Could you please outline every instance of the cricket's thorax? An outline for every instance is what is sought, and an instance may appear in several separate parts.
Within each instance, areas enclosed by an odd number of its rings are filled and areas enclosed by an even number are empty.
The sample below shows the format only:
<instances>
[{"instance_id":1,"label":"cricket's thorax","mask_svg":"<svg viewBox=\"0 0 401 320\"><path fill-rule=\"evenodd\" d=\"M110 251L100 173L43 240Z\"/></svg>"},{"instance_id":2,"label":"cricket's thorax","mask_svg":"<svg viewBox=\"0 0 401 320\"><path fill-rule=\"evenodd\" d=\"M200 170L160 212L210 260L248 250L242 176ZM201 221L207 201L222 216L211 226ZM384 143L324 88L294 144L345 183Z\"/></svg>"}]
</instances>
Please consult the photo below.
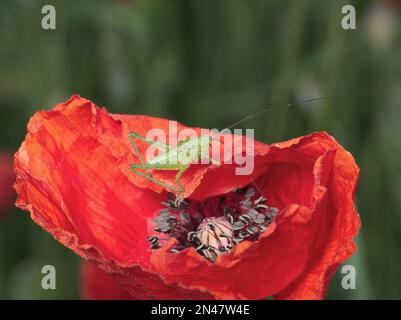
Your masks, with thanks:
<instances>
[{"instance_id":1,"label":"cricket's thorax","mask_svg":"<svg viewBox=\"0 0 401 320\"><path fill-rule=\"evenodd\" d=\"M194 247L198 253L211 261L215 261L218 256L231 250L236 244L245 240L256 241L272 222L278 213L278 209L266 205L267 200L262 196L257 194L251 186L236 190L224 196L214 197L202 202L186 200L177 208L173 199L163 203L164 208L160 210L154 221L156 225L154 231L164 236L154 235L147 237L152 249L158 250L162 245L162 239L167 240L171 238L176 238L178 243L170 252L175 253L190 247Z\"/></svg>"}]
</instances>

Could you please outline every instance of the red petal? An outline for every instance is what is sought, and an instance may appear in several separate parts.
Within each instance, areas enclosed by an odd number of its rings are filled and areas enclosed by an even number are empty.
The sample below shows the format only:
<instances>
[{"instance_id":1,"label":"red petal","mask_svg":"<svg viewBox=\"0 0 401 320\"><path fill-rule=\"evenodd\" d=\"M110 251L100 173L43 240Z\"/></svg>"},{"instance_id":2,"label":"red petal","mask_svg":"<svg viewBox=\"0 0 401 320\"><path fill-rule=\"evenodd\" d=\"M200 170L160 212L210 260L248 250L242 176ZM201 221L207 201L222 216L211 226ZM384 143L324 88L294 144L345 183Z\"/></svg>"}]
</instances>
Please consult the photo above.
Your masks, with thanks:
<instances>
[{"instance_id":1,"label":"red petal","mask_svg":"<svg viewBox=\"0 0 401 320\"><path fill-rule=\"evenodd\" d=\"M351 154L345 150L332 139L325 142L337 148L334 156L332 174L328 183L329 194L327 200L327 213L316 218L314 222L315 225L314 230L321 230L318 234L315 252L311 257L307 268L303 274L287 288L278 294L275 298L284 299L321 299L325 296L330 279L339 265L349 258L356 251L356 246L353 241L360 227L360 218L356 211L354 204L354 200L358 177L359 170Z\"/></svg>"},{"instance_id":2,"label":"red petal","mask_svg":"<svg viewBox=\"0 0 401 320\"><path fill-rule=\"evenodd\" d=\"M0 151L0 218L6 215L10 210L15 199L15 193L13 189L13 185L15 178L13 171L12 164L12 159L11 155L4 151Z\"/></svg>"},{"instance_id":3,"label":"red petal","mask_svg":"<svg viewBox=\"0 0 401 320\"><path fill-rule=\"evenodd\" d=\"M60 242L85 258L94 261L102 268L124 283L132 295L143 298L162 298L166 299L183 298L210 297L197 291L184 290L176 286L168 286L157 276L146 272L150 253L146 238L148 234L147 221L154 211L159 208L162 196L149 190L137 187L119 169L120 160L115 154L119 149L118 141L123 133L121 122L115 119L89 101L74 95L70 100L57 106L54 110L38 112L31 120L28 127L28 135L15 157L15 171L17 175L16 189L19 196L17 204L20 208L30 211L32 219L55 237ZM112 137L116 143L111 143Z\"/></svg>"},{"instance_id":4,"label":"red petal","mask_svg":"<svg viewBox=\"0 0 401 320\"><path fill-rule=\"evenodd\" d=\"M16 188L19 194L18 205L30 211L33 219L63 243L87 259L91 260L117 280L136 298L212 298L245 298L258 299L270 295L285 298L323 297L329 279L336 266L351 254L354 246L352 241L359 228L359 218L355 211L353 200L358 171L352 156L324 132L269 146L259 143L255 147L255 170L251 176L235 176L233 165L214 166L194 165L181 177L188 197L200 200L212 195L230 192L235 188L247 185L254 180L271 204L283 210L257 243L244 241L231 252L220 256L214 265L202 257L192 248L173 255L168 252L173 242L151 255L146 241L148 222L159 208L160 201L165 198L162 188L131 172L128 165L138 162L127 138L130 131L143 135L151 128L168 129L168 120L139 116L110 115L87 100L75 96L66 103L59 105L52 111L38 113L31 120L27 137L16 156L15 165L17 176ZM155 178L170 183L174 180L174 173L154 171ZM146 144L138 142L141 153L145 151Z\"/></svg>"},{"instance_id":5,"label":"red petal","mask_svg":"<svg viewBox=\"0 0 401 320\"><path fill-rule=\"evenodd\" d=\"M245 298L250 299L257 299L277 294L287 287L296 283L306 277L313 277L311 266L317 261L324 259L323 267L318 271L320 278L314 281L303 283L302 292L310 292L320 288L320 294L314 298L323 298L329 277L337 265L352 254L353 240L359 228L359 219L354 208L353 197L358 171L353 159L330 137L323 132L288 142L274 145L265 157L265 171L255 182L263 191L270 204L284 209L258 242L254 243L245 241L235 246L231 252L220 256L214 264L200 257L193 248L185 250L178 254L172 255L168 253L173 243L154 254L151 259L154 268L169 282L179 282L189 288L206 289L218 298L227 299ZM305 298L306 296L294 291L288 298ZM325 251L335 255L335 259L325 260ZM234 188L235 182L226 180L226 188ZM345 170L349 170L348 175L341 174ZM337 228L341 228L344 232L337 233ZM344 177L344 181L339 181L338 176Z\"/></svg>"},{"instance_id":6,"label":"red petal","mask_svg":"<svg viewBox=\"0 0 401 320\"><path fill-rule=\"evenodd\" d=\"M83 261L81 268L81 281L80 283L81 295L83 299L96 300L131 300L135 298L132 296L117 283L111 276L100 269L96 265Z\"/></svg>"}]
</instances>

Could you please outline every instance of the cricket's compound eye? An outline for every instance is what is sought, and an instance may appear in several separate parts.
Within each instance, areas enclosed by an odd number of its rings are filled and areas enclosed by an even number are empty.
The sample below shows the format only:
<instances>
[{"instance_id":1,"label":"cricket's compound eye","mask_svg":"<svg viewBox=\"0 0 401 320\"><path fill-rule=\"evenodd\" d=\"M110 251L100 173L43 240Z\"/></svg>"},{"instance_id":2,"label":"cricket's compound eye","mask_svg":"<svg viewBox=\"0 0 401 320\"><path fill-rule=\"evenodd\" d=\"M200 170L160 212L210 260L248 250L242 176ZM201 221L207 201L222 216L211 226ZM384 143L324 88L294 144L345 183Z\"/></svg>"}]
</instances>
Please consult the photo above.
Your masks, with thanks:
<instances>
[{"instance_id":1,"label":"cricket's compound eye","mask_svg":"<svg viewBox=\"0 0 401 320\"><path fill-rule=\"evenodd\" d=\"M173 238L178 242L170 252L176 253L193 246L198 253L213 262L221 255L232 250L235 245L243 241L258 241L259 237L268 227L279 213L277 208L267 206L267 200L250 186L241 189L237 189L230 193L201 202L187 199L177 204L172 197L163 203L163 208L159 210L159 214L154 220L156 227L154 231L165 236L161 238L155 235L147 237L152 250L156 250L163 246L161 242Z\"/></svg>"}]
</instances>

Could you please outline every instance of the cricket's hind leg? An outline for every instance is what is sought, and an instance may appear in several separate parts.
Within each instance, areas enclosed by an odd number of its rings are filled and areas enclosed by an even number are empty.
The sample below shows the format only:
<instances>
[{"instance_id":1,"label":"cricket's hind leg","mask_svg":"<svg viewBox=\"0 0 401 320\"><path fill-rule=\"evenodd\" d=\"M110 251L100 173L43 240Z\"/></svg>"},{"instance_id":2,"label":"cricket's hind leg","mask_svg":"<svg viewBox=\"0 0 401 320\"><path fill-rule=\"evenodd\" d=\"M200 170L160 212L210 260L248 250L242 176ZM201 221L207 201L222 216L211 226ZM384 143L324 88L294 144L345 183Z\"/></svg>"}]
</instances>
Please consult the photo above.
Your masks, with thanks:
<instances>
[{"instance_id":1,"label":"cricket's hind leg","mask_svg":"<svg viewBox=\"0 0 401 320\"><path fill-rule=\"evenodd\" d=\"M157 169L154 165L146 164L134 140L137 139L150 144L155 145L169 152L170 147L169 145L156 141L150 140L134 132L130 132L129 137L131 144L141 164L131 164L131 170L135 173L155 183L171 190L175 193L176 198L175 200L175 204L178 208L183 201L185 196L185 189L181 183L180 180L181 175L189 168L189 164L184 166L180 169L178 171L175 177L177 187L167 184L153 177L149 169ZM144 173L137 169L143 169L147 172Z\"/></svg>"},{"instance_id":2,"label":"cricket's hind leg","mask_svg":"<svg viewBox=\"0 0 401 320\"><path fill-rule=\"evenodd\" d=\"M150 165L132 164L130 167L133 172L157 184L171 190L177 194L178 190L177 188L173 186L163 182L155 178L150 174L145 173L137 169L143 169L147 170L152 169L152 166Z\"/></svg>"},{"instance_id":3,"label":"cricket's hind leg","mask_svg":"<svg viewBox=\"0 0 401 320\"><path fill-rule=\"evenodd\" d=\"M189 165L184 166L180 169L178 171L175 177L177 187L171 185L163 182L155 178L151 175L143 172L137 169L152 169L155 167L152 165L132 164L130 167L133 172L159 185L171 190L175 193L176 198L175 200L175 204L178 208L179 207L183 201L185 196L185 189L180 180L180 178L185 171L189 168Z\"/></svg>"},{"instance_id":4,"label":"cricket's hind leg","mask_svg":"<svg viewBox=\"0 0 401 320\"><path fill-rule=\"evenodd\" d=\"M148 139L145 137L137 133L132 131L128 135L132 146L135 152L135 153L139 160L141 164L149 176L152 176L141 154L140 153L138 148L135 142L135 139L145 142L151 145L154 145L165 150L165 152L169 150L170 146L161 142Z\"/></svg>"},{"instance_id":5,"label":"cricket's hind leg","mask_svg":"<svg viewBox=\"0 0 401 320\"><path fill-rule=\"evenodd\" d=\"M180 206L184 199L185 194L185 190L180 181L179 182L179 178L181 175L185 170L180 169L176 175L176 177L177 187L170 185L159 180L150 175L139 170L137 169L149 169L153 168L149 165L133 164L131 166L131 170L135 173L159 185L168 189L169 189L175 193L175 199L174 203L176 207L180 207Z\"/></svg>"},{"instance_id":6,"label":"cricket's hind leg","mask_svg":"<svg viewBox=\"0 0 401 320\"><path fill-rule=\"evenodd\" d=\"M176 193L176 197L175 204L178 208L183 201L185 197L185 189L180 181L180 178L184 172L188 169L190 165L188 164L179 169L175 177L177 188Z\"/></svg>"}]
</instances>

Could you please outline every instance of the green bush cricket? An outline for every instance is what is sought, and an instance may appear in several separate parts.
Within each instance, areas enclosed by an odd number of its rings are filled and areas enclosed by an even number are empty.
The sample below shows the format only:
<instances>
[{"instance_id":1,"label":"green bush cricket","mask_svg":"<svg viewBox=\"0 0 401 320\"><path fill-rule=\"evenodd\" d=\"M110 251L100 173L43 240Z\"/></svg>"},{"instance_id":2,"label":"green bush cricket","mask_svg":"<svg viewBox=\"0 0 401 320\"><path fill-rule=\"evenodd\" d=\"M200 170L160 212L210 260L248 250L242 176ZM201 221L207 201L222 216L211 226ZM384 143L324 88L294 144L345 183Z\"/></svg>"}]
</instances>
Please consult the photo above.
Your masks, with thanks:
<instances>
[{"instance_id":1,"label":"green bush cricket","mask_svg":"<svg viewBox=\"0 0 401 320\"><path fill-rule=\"evenodd\" d=\"M130 140L136 154L141 164L131 164L131 170L137 174L153 182L169 189L175 192L177 207L184 200L185 190L180 180L180 178L184 172L188 169L191 164L202 159L218 166L221 164L212 159L209 154L201 151L208 151L214 138L212 136L206 135L186 139L178 142L179 143L175 146L168 145L157 141L149 140L142 136L134 132L130 132L129 135ZM143 141L152 145L158 145L167 151L151 159L145 163L143 158L140 153L134 139L136 139ZM176 186L170 185L156 179L152 175L149 171L150 170L164 170L177 171L175 176ZM145 169L146 173L141 172L137 169Z\"/></svg>"}]
</instances>

